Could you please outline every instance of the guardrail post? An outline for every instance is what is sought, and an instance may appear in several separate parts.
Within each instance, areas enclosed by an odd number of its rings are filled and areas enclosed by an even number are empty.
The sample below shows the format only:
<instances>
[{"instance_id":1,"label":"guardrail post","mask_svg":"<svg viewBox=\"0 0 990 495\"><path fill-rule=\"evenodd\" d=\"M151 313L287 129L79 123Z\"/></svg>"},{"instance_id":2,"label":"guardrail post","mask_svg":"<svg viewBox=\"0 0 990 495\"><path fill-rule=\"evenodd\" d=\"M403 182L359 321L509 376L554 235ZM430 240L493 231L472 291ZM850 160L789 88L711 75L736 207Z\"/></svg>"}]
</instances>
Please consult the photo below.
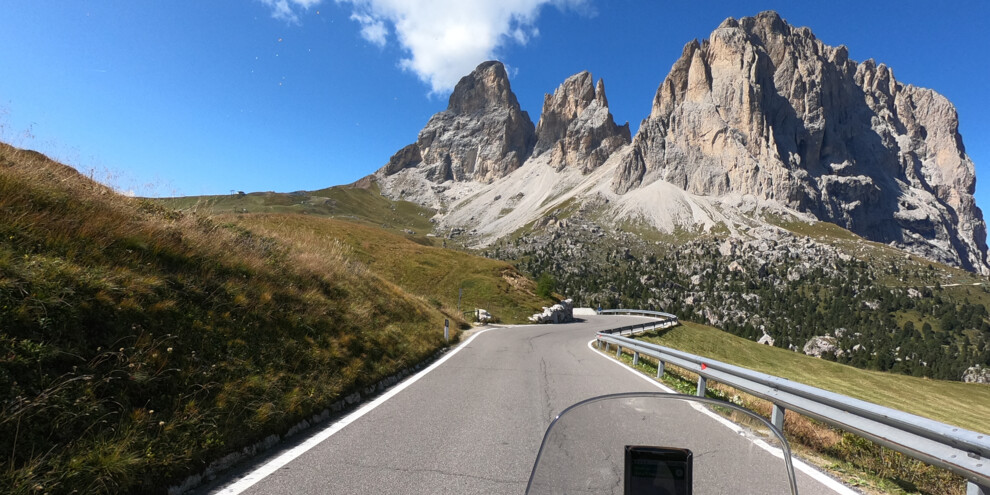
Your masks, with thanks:
<instances>
[{"instance_id":1,"label":"guardrail post","mask_svg":"<svg viewBox=\"0 0 990 495\"><path fill-rule=\"evenodd\" d=\"M638 352L634 352L633 355L633 366L634 366L638 365L639 361L639 354Z\"/></svg>"},{"instance_id":2,"label":"guardrail post","mask_svg":"<svg viewBox=\"0 0 990 495\"><path fill-rule=\"evenodd\" d=\"M968 481L966 495L990 495L990 487L982 486L978 485L974 482Z\"/></svg>"},{"instance_id":3,"label":"guardrail post","mask_svg":"<svg viewBox=\"0 0 990 495\"><path fill-rule=\"evenodd\" d=\"M596 348L600 350L601 350L601 341L600 339L596 339Z\"/></svg>"},{"instance_id":4,"label":"guardrail post","mask_svg":"<svg viewBox=\"0 0 990 495\"><path fill-rule=\"evenodd\" d=\"M617 349L616 356L617 359L621 357L622 351L622 347L619 345L617 345Z\"/></svg>"},{"instance_id":5,"label":"guardrail post","mask_svg":"<svg viewBox=\"0 0 990 495\"><path fill-rule=\"evenodd\" d=\"M658 360L657 373L656 378L662 378L664 374L665 363L661 360Z\"/></svg>"},{"instance_id":6,"label":"guardrail post","mask_svg":"<svg viewBox=\"0 0 990 495\"><path fill-rule=\"evenodd\" d=\"M607 342L605 344L605 350L607 353L610 349L610 344L611 343Z\"/></svg>"},{"instance_id":7,"label":"guardrail post","mask_svg":"<svg viewBox=\"0 0 990 495\"><path fill-rule=\"evenodd\" d=\"M699 375L696 395L700 397L705 397L707 379L703 376Z\"/></svg>"},{"instance_id":8,"label":"guardrail post","mask_svg":"<svg viewBox=\"0 0 990 495\"><path fill-rule=\"evenodd\" d=\"M785 408L777 404L773 404L772 414L771 421L774 426L781 432L783 432L784 421L785 413Z\"/></svg>"}]
</instances>

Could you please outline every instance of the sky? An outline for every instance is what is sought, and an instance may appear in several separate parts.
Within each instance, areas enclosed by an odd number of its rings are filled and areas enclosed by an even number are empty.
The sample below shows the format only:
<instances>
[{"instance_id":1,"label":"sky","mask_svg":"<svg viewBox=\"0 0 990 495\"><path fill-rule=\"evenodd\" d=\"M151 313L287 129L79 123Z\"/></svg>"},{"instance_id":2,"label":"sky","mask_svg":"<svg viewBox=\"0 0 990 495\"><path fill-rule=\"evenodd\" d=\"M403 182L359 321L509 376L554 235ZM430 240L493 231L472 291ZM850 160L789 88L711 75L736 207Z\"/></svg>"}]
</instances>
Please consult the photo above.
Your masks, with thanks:
<instances>
[{"instance_id":1,"label":"sky","mask_svg":"<svg viewBox=\"0 0 990 495\"><path fill-rule=\"evenodd\" d=\"M934 3L916 0L757 1L573 0L5 0L0 16L0 141L41 151L129 194L163 196L309 190L353 182L383 166L393 153L414 140L431 115L446 108L448 95L457 80L485 60L498 59L508 67L512 88L535 124L545 97L569 76L585 69L604 81L611 111L619 124L629 121L634 134L649 112L655 92L688 41L705 38L727 17L738 18L776 9L793 26L807 26L827 45L847 45L852 60L874 59L890 66L900 82L935 89L956 105L965 146L977 169L977 204L986 212L990 204L990 39L985 33L990 1L974 0Z\"/></svg>"}]
</instances>

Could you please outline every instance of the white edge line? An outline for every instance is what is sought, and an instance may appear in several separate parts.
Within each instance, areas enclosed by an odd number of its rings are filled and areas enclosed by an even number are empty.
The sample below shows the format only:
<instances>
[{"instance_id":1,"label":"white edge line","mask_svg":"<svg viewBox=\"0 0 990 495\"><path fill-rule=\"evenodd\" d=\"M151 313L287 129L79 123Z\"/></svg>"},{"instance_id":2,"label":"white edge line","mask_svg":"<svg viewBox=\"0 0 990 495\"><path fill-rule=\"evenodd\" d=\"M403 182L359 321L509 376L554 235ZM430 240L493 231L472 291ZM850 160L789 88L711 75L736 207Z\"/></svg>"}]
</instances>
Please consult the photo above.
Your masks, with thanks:
<instances>
[{"instance_id":1,"label":"white edge line","mask_svg":"<svg viewBox=\"0 0 990 495\"><path fill-rule=\"evenodd\" d=\"M423 370L413 375L355 411L333 423L310 437L300 444L285 452L234 482L213 493L228 495L235 495L241 493L271 474L365 415L413 384L421 378L444 363L473 341L476 337L490 330L490 328L479 331L435 362Z\"/></svg>"},{"instance_id":2,"label":"white edge line","mask_svg":"<svg viewBox=\"0 0 990 495\"><path fill-rule=\"evenodd\" d=\"M861 495L861 493L854 490L792 455L792 463L795 468L832 490L843 495ZM660 382L616 359L613 359L597 350L593 345L597 339L588 342L588 347L595 353L610 361L619 365L657 387L667 392L679 393ZM745 433L741 427L701 406L695 403L691 403L692 407L705 414L737 433ZM782 450L773 447L761 440L750 438L755 444L777 457L782 459Z\"/></svg>"}]
</instances>

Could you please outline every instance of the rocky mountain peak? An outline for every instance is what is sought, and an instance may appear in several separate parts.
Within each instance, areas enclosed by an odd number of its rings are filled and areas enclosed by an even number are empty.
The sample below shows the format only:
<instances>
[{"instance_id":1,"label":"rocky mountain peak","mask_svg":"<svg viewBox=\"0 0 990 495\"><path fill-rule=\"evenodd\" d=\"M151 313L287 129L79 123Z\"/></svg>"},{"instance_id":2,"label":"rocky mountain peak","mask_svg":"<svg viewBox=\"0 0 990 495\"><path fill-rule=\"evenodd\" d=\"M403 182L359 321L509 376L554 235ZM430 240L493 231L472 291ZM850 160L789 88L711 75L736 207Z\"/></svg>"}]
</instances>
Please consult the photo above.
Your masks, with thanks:
<instances>
[{"instance_id":1,"label":"rocky mountain peak","mask_svg":"<svg viewBox=\"0 0 990 495\"><path fill-rule=\"evenodd\" d=\"M519 110L519 106L516 96L511 90L509 80L503 64L497 61L488 61L481 64L470 74L461 78L450 95L447 112L459 115L470 115L500 109Z\"/></svg>"},{"instance_id":2,"label":"rocky mountain peak","mask_svg":"<svg viewBox=\"0 0 990 495\"><path fill-rule=\"evenodd\" d=\"M450 96L447 110L434 115L420 132L416 143L407 146L392 156L379 173L389 176L411 167L423 169L428 180L437 183L449 181L475 181L487 183L502 177L519 168L530 154L536 139L534 127L527 113L522 111L512 90L503 63L490 61L481 64L470 74L461 79Z\"/></svg>"},{"instance_id":3,"label":"rocky mountain peak","mask_svg":"<svg viewBox=\"0 0 990 495\"><path fill-rule=\"evenodd\" d=\"M533 152L534 156L550 152L549 162L551 166L559 168L567 166L579 167L585 173L599 167L618 148L630 142L629 125L617 126L609 110L603 81L599 79L596 85L590 72L584 71L567 78L552 94L546 94L540 120L536 130L537 141Z\"/></svg>"},{"instance_id":4,"label":"rocky mountain peak","mask_svg":"<svg viewBox=\"0 0 990 495\"><path fill-rule=\"evenodd\" d=\"M600 78L596 84L595 95L596 100L600 105L604 107L608 107L608 103L607 98L605 94L605 89L603 79Z\"/></svg>"},{"instance_id":5,"label":"rocky mountain peak","mask_svg":"<svg viewBox=\"0 0 990 495\"><path fill-rule=\"evenodd\" d=\"M459 201L468 190L480 198L442 214L450 225L473 227L484 218L491 233L513 232L530 223L545 205L537 197L566 197L608 204L617 217L645 218L660 230L760 223L764 212L780 212L834 223L867 239L900 248L926 258L985 274L989 273L984 217L974 201L975 173L958 131L958 113L949 101L934 91L899 82L890 68L871 59L859 63L850 59L847 47L825 45L808 28L791 26L774 11L723 21L706 39L688 42L655 93L650 113L630 145L629 126L617 126L610 112L603 82L585 71L569 77L545 99L538 127L520 108L501 63L485 62L457 84L446 110L433 115L414 143L402 149L377 173L384 194L410 199L442 209ZM518 193L486 189L496 181ZM460 185L437 185L448 181L473 183Z\"/></svg>"},{"instance_id":6,"label":"rocky mountain peak","mask_svg":"<svg viewBox=\"0 0 990 495\"><path fill-rule=\"evenodd\" d=\"M583 71L569 77L551 94L545 94L543 109L536 130L538 140L533 153L539 155L566 134L567 126L586 108L595 100L595 89L592 76L589 72Z\"/></svg>"},{"instance_id":7,"label":"rocky mountain peak","mask_svg":"<svg viewBox=\"0 0 990 495\"><path fill-rule=\"evenodd\" d=\"M807 28L790 26L776 12L764 12L754 17L725 20L706 40L689 42L658 90L650 113L612 180L612 190L621 195L661 179L700 197L754 196L838 224L869 239L903 248L933 259L988 274L985 221L973 198L974 168L962 146L955 109L946 99L933 91L898 83L889 67L869 60L859 64L848 59L848 49L825 45Z\"/></svg>"}]
</instances>

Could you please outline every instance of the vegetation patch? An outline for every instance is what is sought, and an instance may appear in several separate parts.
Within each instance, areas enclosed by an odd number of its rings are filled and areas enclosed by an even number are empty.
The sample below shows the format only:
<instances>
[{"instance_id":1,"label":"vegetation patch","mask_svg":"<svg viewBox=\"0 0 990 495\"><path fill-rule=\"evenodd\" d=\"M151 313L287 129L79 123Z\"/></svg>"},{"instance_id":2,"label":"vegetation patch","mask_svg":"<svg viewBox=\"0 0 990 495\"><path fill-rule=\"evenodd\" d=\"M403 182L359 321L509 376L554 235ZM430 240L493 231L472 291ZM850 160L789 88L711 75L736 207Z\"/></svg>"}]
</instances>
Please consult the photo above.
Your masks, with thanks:
<instances>
[{"instance_id":1,"label":"vegetation patch","mask_svg":"<svg viewBox=\"0 0 990 495\"><path fill-rule=\"evenodd\" d=\"M191 211L181 212L156 202L123 197L38 154L0 145L0 451L4 453L0 484L8 493L154 493L201 470L211 461L286 429L346 396L425 359L444 346L443 319L454 320L454 339L463 320L445 304L435 304L374 273L362 259L363 250L333 240L309 246L234 222L220 221ZM268 207L284 206L285 197L269 202ZM403 245L427 248L398 237Z\"/></svg>"},{"instance_id":2,"label":"vegetation patch","mask_svg":"<svg viewBox=\"0 0 990 495\"><path fill-rule=\"evenodd\" d=\"M407 201L394 201L382 196L377 183L371 182L365 188L355 185L339 186L313 191L304 191L289 193L261 192L251 193L233 193L229 195L203 196L157 199L153 201L174 209L211 214L234 213L238 214L269 213L300 214L339 219L396 232L411 231L421 235L431 232L434 226L429 221L436 212Z\"/></svg>"},{"instance_id":3,"label":"vegetation patch","mask_svg":"<svg viewBox=\"0 0 990 495\"><path fill-rule=\"evenodd\" d=\"M789 379L917 414L935 409L916 407L912 410L906 405L925 406L919 402L935 404L942 400L979 402L980 411L963 421L950 421L960 410L953 407L939 409L941 418L923 414L936 420L986 432L986 422L975 418L987 414L987 395L970 398L966 390L950 391L960 385L970 385L971 391L980 391L977 385L923 380L921 385L908 377L865 371L756 344L709 327L689 324L639 336L643 340ZM795 453L866 493L918 493L962 495L966 489L962 478L945 470L928 465L870 441L787 410L784 430L792 449ZM709 379L705 396L735 403L770 419L773 403ZM667 363L662 382L680 393L695 395L699 375ZM656 376L657 364L653 358L641 356L636 368L651 376ZM894 387L894 393L877 395L878 387ZM632 354L625 350L620 359L631 366ZM780 352L792 355L781 360Z\"/></svg>"},{"instance_id":4,"label":"vegetation patch","mask_svg":"<svg viewBox=\"0 0 990 495\"><path fill-rule=\"evenodd\" d=\"M550 225L488 248L487 255L516 262L522 271L534 277L548 272L557 282L558 291L574 299L579 306L662 310L676 315L682 320L708 324L755 342L766 334L778 348L821 353L821 357L861 368L936 379L961 380L967 369L976 365L990 366L990 288L983 278L910 256L889 247L866 242L832 224L789 223L790 228L815 228L814 237L764 226L751 228L745 236L724 236L712 233L672 240L653 230L638 233L630 223L618 229L605 229L579 214L570 218L566 227Z\"/></svg>"},{"instance_id":5,"label":"vegetation patch","mask_svg":"<svg viewBox=\"0 0 990 495\"><path fill-rule=\"evenodd\" d=\"M655 335L645 335L643 340L791 380L976 431L990 434L990 425L985 421L990 415L990 387L978 384L928 379L861 369L783 349L758 344L711 327L689 322Z\"/></svg>"},{"instance_id":6,"label":"vegetation patch","mask_svg":"<svg viewBox=\"0 0 990 495\"><path fill-rule=\"evenodd\" d=\"M537 296L537 287L522 275L510 264L473 255L460 251L429 246L380 229L340 220L294 215L259 214L217 217L221 221L229 221L239 226L283 241L301 252L315 253L340 251L409 293L414 294L449 313L483 308L504 323L524 323L528 316L553 303L549 293Z\"/></svg>"}]
</instances>

